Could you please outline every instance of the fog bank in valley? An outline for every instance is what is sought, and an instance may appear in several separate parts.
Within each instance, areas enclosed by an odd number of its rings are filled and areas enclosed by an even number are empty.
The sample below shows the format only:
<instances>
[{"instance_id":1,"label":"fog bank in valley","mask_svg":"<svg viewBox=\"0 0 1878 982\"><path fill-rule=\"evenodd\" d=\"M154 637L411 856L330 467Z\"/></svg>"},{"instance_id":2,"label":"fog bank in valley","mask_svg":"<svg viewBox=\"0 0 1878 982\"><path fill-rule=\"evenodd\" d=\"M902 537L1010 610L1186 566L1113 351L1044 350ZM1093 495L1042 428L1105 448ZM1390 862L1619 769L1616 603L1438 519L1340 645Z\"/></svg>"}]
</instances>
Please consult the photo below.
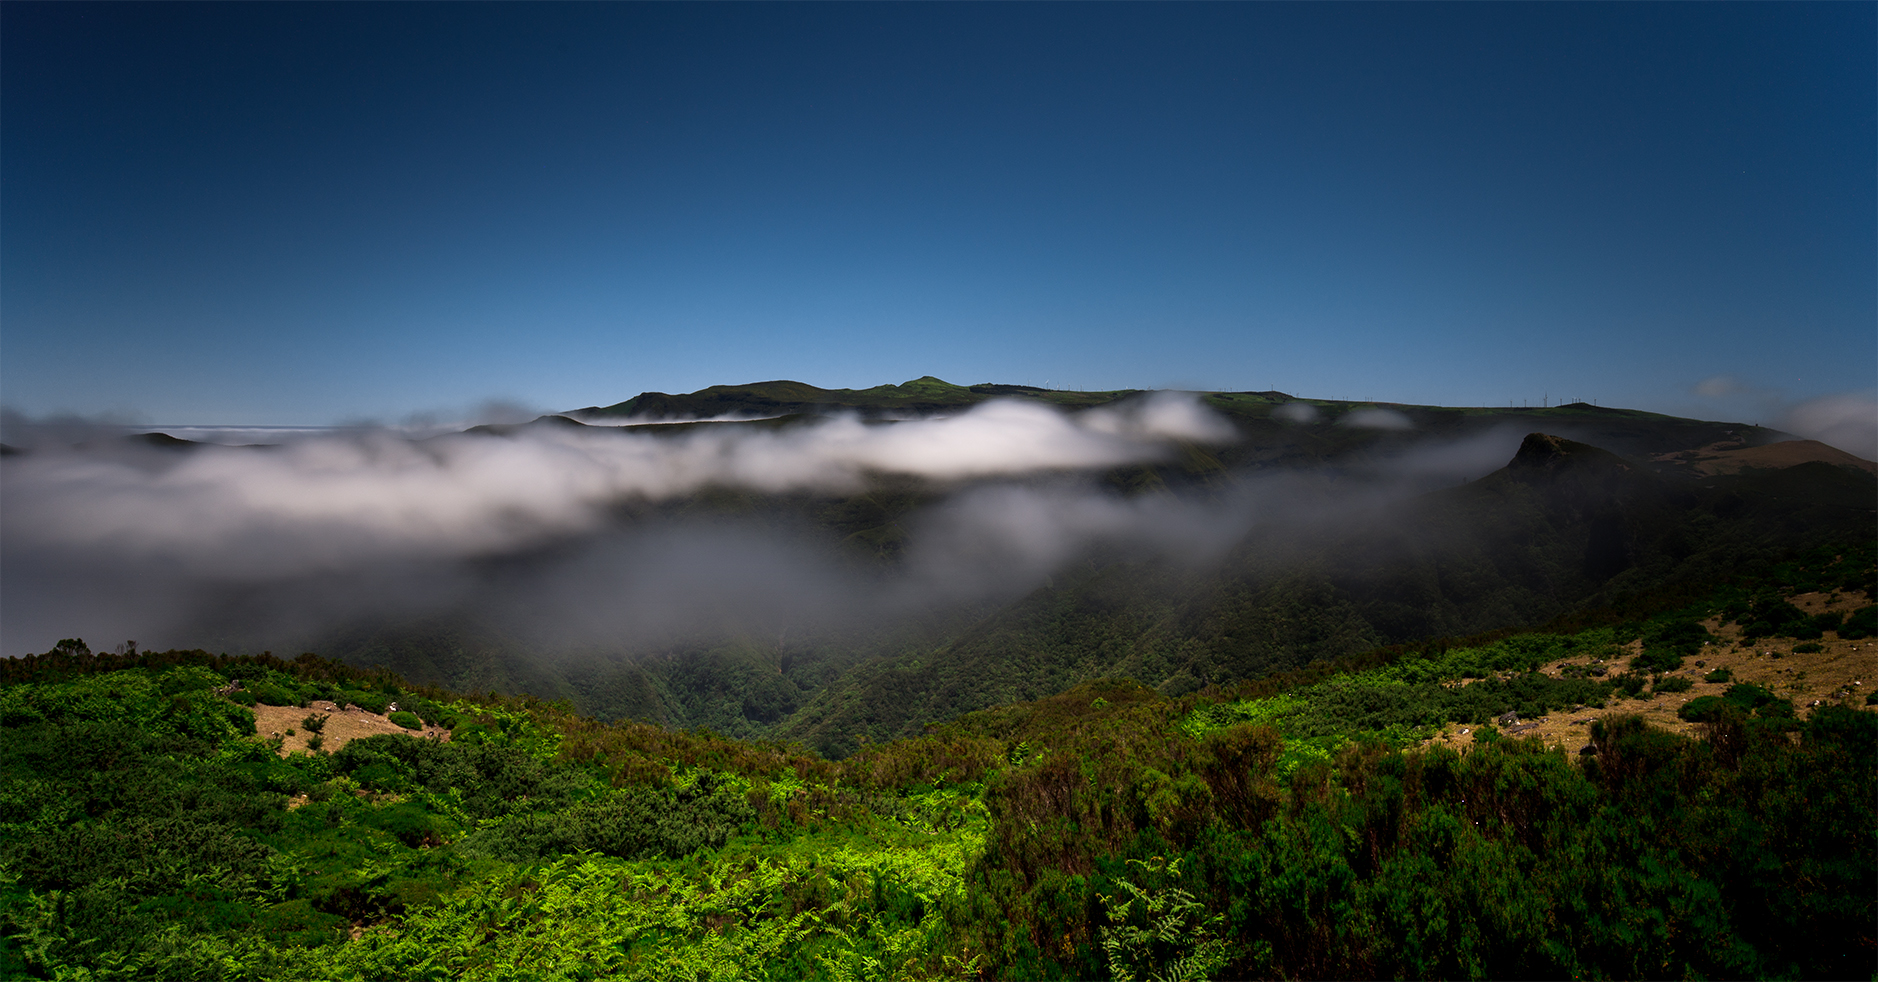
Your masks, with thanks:
<instances>
[{"instance_id":1,"label":"fog bank in valley","mask_svg":"<svg viewBox=\"0 0 1878 982\"><path fill-rule=\"evenodd\" d=\"M1108 468L1173 460L1183 444L1201 447L1234 439L1233 426L1188 395L1165 393L1071 415L1033 402L992 401L953 416L884 423L845 416L794 426L713 425L664 434L543 422L497 434L468 432L421 438L392 430L360 429L287 436L278 446L161 448L109 428L8 417L5 442L24 449L0 467L0 574L4 579L0 654L19 655L75 635L104 646L132 637L145 646L299 649L337 628L359 623L396 624L469 614L543 650L601 647L618 650L742 632L813 632L1023 593L1086 556L1212 562L1260 523L1298 525L1373 508L1408 491L1479 476L1505 463L1522 434L1506 429L1349 463L1337 473L1277 472L1222 477L1201 487L1120 494L1097 479ZM885 477L916 481L928 503L897 520L906 536L894 562L880 562L827 540L798 511L696 507L698 494L843 496L863 492ZM1392 413L1342 424L1400 430L1408 420Z\"/></svg>"}]
</instances>

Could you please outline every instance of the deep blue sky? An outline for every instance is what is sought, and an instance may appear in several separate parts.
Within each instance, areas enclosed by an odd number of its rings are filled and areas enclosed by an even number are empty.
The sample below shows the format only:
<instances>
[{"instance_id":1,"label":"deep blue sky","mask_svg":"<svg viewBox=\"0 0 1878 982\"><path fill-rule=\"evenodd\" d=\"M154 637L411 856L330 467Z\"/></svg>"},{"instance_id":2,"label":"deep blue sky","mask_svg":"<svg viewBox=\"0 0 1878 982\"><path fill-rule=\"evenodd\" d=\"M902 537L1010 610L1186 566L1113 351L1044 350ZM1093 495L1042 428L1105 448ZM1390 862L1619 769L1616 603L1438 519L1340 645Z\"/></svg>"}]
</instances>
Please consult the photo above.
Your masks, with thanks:
<instances>
[{"instance_id":1,"label":"deep blue sky","mask_svg":"<svg viewBox=\"0 0 1878 982\"><path fill-rule=\"evenodd\" d=\"M18 410L134 413L162 423L320 423L465 407L495 397L553 409L774 377L856 387L923 376L1092 388L1184 386L1459 405L1561 396L1711 415L1878 385L1877 8L1871 4L1063 5L7 4L0 17L0 398ZM1704 403L1693 385L1733 375L1734 395Z\"/></svg>"}]
</instances>

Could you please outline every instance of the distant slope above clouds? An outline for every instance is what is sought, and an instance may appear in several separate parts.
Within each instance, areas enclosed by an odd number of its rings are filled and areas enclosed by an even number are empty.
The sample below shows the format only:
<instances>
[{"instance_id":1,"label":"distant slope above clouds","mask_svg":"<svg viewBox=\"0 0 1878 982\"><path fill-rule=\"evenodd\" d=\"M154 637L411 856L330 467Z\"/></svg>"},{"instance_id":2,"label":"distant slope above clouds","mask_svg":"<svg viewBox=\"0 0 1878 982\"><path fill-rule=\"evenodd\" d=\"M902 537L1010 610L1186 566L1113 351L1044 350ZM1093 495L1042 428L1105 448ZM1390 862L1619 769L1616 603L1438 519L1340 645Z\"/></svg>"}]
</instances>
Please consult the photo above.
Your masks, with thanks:
<instances>
[{"instance_id":1,"label":"distant slope above clouds","mask_svg":"<svg viewBox=\"0 0 1878 982\"><path fill-rule=\"evenodd\" d=\"M1759 446L1745 446L1737 441L1723 441L1702 448L1655 456L1658 461L1677 465L1704 476L1740 473L1749 469L1776 470L1811 462L1817 462L1878 474L1878 464L1824 443L1813 440L1788 440Z\"/></svg>"},{"instance_id":2,"label":"distant slope above clouds","mask_svg":"<svg viewBox=\"0 0 1878 982\"><path fill-rule=\"evenodd\" d=\"M1681 470L1665 456L1697 448L1752 447L1791 439L1791 434L1748 424L1686 419L1641 411L1577 403L1545 407L1450 407L1308 399L1277 391L1194 392L1205 406L1231 422L1240 438L1218 458L1227 469L1311 466L1357 454L1380 461L1431 441L1473 440L1497 433L1470 478L1497 467L1517 446L1522 434L1539 430L1590 443L1657 469ZM1071 412L1144 397L1150 390L1129 389L1087 392L1002 384L957 385L927 375L901 384L858 389L827 389L789 380L713 386L686 394L646 392L617 404L572 410L551 419L620 426L655 423L664 435L686 434L702 424L777 427L834 415L854 414L873 421L954 414L993 399L1031 400ZM1467 452L1466 448L1451 448L1449 456Z\"/></svg>"},{"instance_id":3,"label":"distant slope above clouds","mask_svg":"<svg viewBox=\"0 0 1878 982\"><path fill-rule=\"evenodd\" d=\"M789 380L713 386L688 394L646 392L618 404L571 411L568 415L581 419L606 420L635 419L648 421L766 417L848 411L864 415L928 415L961 409L998 397L1034 398L1068 408L1084 408L1109 403L1139 391L1071 392L1016 385L989 384L962 386L928 376L895 385L884 385L863 389L827 389Z\"/></svg>"}]
</instances>

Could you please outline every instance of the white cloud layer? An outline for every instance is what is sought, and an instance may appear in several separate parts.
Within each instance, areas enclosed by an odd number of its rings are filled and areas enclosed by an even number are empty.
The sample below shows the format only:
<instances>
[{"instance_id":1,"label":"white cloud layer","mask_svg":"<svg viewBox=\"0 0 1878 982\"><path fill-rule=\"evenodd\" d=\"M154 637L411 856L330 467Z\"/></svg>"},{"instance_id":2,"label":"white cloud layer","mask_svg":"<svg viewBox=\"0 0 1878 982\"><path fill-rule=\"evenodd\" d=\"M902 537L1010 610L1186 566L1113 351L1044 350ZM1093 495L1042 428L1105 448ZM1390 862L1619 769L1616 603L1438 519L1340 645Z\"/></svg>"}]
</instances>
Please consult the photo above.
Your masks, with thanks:
<instances>
[{"instance_id":1,"label":"white cloud layer","mask_svg":"<svg viewBox=\"0 0 1878 982\"><path fill-rule=\"evenodd\" d=\"M1825 443L1869 460L1878 460L1878 397L1871 393L1852 393L1821 397L1798 404L1785 411L1777 427L1799 436Z\"/></svg>"},{"instance_id":2,"label":"white cloud layer","mask_svg":"<svg viewBox=\"0 0 1878 982\"><path fill-rule=\"evenodd\" d=\"M1414 428L1412 421L1402 413L1393 410L1377 408L1355 409L1337 420L1340 425L1366 429L1389 430L1409 430Z\"/></svg>"},{"instance_id":3,"label":"white cloud layer","mask_svg":"<svg viewBox=\"0 0 1878 982\"><path fill-rule=\"evenodd\" d=\"M1282 404L1272 411L1272 416L1285 421L1300 424L1314 422L1318 418L1319 413L1315 406L1305 402L1293 401Z\"/></svg>"},{"instance_id":4,"label":"white cloud layer","mask_svg":"<svg viewBox=\"0 0 1878 982\"><path fill-rule=\"evenodd\" d=\"M667 436L539 426L505 437L459 433L418 442L383 430L303 438L270 450L204 447L185 454L43 450L11 459L4 470L5 511L0 520L9 548L92 551L171 562L186 570L228 576L275 576L339 570L364 561L489 554L596 528L622 500L664 500L716 485L770 492L858 490L870 471L944 480L1107 467L1162 459L1173 441L1230 438L1231 427L1189 397L1161 394L1130 405L1069 415L1035 403L991 401L956 417L871 424L850 416L776 431L722 426Z\"/></svg>"},{"instance_id":5,"label":"white cloud layer","mask_svg":"<svg viewBox=\"0 0 1878 982\"><path fill-rule=\"evenodd\" d=\"M1171 495L1131 505L1085 485L1085 471L1166 459L1179 441L1229 440L1233 428L1189 396L1164 394L1072 416L1035 403L992 401L954 417L884 423L849 417L790 427L708 426L681 432L637 432L542 423L499 434L460 433L415 440L409 430L352 429L187 435L266 438L272 448L209 445L178 452L126 439L123 427L69 419L37 423L12 414L5 419L5 442L29 450L0 464L1 654L43 649L62 636L137 637L149 644L221 644L191 625L241 622L248 635L278 646L363 620L397 623L476 610L536 644L642 644L766 625L878 618L929 600L943 603L1017 588L1084 546L1150 540L1162 526L1151 515L1173 508ZM1043 484L989 498L954 495L932 515L907 516L920 530L919 556L888 583L860 573L836 550L781 527L724 517L628 517L712 486L761 492L852 492L866 487L871 473L934 479L942 492L955 481L1014 480Z\"/></svg>"},{"instance_id":6,"label":"white cloud layer","mask_svg":"<svg viewBox=\"0 0 1878 982\"><path fill-rule=\"evenodd\" d=\"M1251 529L1333 528L1400 496L1476 478L1506 463L1524 432L1504 427L1450 441L1389 441L1327 473L1282 470L1236 476L1204 487L1121 496L1091 472L1172 457L1179 441L1229 440L1233 427L1190 396L1166 394L1071 416L1032 402L990 402L954 417L883 423L849 417L790 427L714 426L644 432L543 423L496 435L463 433L422 440L388 430L347 430L283 440L276 448L205 446L178 452L122 440L124 430L68 420L49 426L8 418L5 441L34 448L0 464L1 655L46 649L60 637L138 638L148 646L288 647L355 624L477 619L538 650L638 650L683 639L888 623L941 605L1018 596L1083 557L1158 558L1205 565L1240 543ZM764 492L858 492L882 473L930 478L939 497L896 518L905 535L897 563L875 566L832 544L788 509L692 509L691 494L712 487Z\"/></svg>"}]
</instances>

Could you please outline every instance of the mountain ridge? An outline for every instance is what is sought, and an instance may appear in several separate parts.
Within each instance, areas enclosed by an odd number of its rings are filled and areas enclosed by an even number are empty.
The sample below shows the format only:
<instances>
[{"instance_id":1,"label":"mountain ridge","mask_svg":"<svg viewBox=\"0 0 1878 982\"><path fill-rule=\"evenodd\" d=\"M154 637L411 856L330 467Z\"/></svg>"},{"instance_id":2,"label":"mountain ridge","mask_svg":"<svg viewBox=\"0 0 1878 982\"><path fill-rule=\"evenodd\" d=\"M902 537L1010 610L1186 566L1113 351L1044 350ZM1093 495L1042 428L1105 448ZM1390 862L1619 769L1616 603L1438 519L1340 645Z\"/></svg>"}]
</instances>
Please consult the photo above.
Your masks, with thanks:
<instances>
[{"instance_id":1,"label":"mountain ridge","mask_svg":"<svg viewBox=\"0 0 1878 982\"><path fill-rule=\"evenodd\" d=\"M421 620L334 624L307 645L355 664L378 664L425 683L562 697L597 715L800 740L830 755L987 705L1045 696L1099 675L1129 675L1172 695L1378 647L1538 624L1624 606L1635 597L1709 581L1730 565L1786 555L1836 537L1857 543L1872 538L1873 474L1767 428L1574 403L1539 408L1443 407L1301 399L1269 391L1193 394L1233 426L1233 439L1204 447L1175 443L1164 460L1092 469L1074 479L1103 502L1180 501L1217 508L1252 484L1273 477L1307 501L1360 500L1370 485L1416 492L1400 502L1265 524L1222 546L1224 560L1193 566L1098 550L1064 563L1037 589L887 623L848 623L812 636L738 628L707 639L543 651L475 608L436 610ZM598 440L616 431L678 437L701 428L787 430L851 412L883 425L925 413L952 414L998 397L1042 401L1068 411L1145 396L1143 389L1081 394L1011 385L958 386L930 376L863 390L829 390L786 380L709 388L688 394L645 393L621 403L472 429L477 438L514 439L547 428ZM716 487L664 502L621 502L612 513L620 524L742 522L821 538L863 577L892 576L919 520L978 484L873 473L860 491L771 493ZM196 643L249 651L283 644L239 630L246 594L232 591L226 622L202 621ZM1427 457L1497 453L1495 469L1456 485L1452 461L1427 471ZM1771 465L1713 474L1691 464L1735 451ZM1027 487L1047 479L995 478L976 483ZM531 562L492 556L488 569Z\"/></svg>"}]
</instances>

